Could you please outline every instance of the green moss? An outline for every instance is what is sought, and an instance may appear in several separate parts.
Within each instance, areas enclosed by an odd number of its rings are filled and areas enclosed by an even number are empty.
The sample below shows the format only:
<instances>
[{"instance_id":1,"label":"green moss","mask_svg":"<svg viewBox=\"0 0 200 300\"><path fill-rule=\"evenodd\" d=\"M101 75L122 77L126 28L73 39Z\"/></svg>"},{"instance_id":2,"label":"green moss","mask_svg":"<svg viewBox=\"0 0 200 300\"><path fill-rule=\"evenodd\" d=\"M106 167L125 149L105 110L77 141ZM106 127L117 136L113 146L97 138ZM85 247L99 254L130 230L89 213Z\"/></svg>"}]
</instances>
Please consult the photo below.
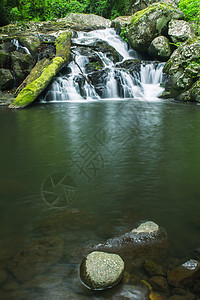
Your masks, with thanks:
<instances>
[{"instance_id":1,"label":"green moss","mask_svg":"<svg viewBox=\"0 0 200 300\"><path fill-rule=\"evenodd\" d=\"M68 31L60 34L57 38L55 42L56 48L56 56L62 57L66 60L70 59L69 58L71 43L71 39L72 33L69 31Z\"/></svg>"},{"instance_id":2,"label":"green moss","mask_svg":"<svg viewBox=\"0 0 200 300\"><path fill-rule=\"evenodd\" d=\"M32 103L38 96L46 87L50 82L52 79L63 65L64 63L64 59L60 57L56 57L50 65L45 68L41 76L37 79L25 87L19 94L16 98L14 102L10 105L10 108L21 108L26 106Z\"/></svg>"},{"instance_id":3,"label":"green moss","mask_svg":"<svg viewBox=\"0 0 200 300\"><path fill-rule=\"evenodd\" d=\"M136 23L138 20L147 15L151 12L152 13L154 11L164 9L164 8L169 10L172 11L170 10L175 10L173 6L169 4L161 3L155 3L151 5L144 9L140 11L135 13L132 18L131 21L131 23L132 25Z\"/></svg>"}]
</instances>

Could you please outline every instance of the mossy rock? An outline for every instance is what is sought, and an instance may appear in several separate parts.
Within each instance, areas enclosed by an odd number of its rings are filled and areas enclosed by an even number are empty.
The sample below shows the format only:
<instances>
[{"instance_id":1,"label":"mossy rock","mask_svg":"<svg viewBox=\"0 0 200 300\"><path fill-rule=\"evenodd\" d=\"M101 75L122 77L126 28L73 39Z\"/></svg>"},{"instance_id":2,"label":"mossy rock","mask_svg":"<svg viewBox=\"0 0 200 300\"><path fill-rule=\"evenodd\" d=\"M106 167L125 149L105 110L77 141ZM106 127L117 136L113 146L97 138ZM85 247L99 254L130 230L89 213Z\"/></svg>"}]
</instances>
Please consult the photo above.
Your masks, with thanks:
<instances>
[{"instance_id":1,"label":"mossy rock","mask_svg":"<svg viewBox=\"0 0 200 300\"><path fill-rule=\"evenodd\" d=\"M174 6L162 3L155 3L136 13L132 16L131 23L128 27L127 32L127 36L132 47L136 50L140 52L146 52L154 38L160 35L164 35L167 31L167 26L168 22L172 19L179 19L184 18L184 14L182 13L180 9L174 7Z\"/></svg>"}]
</instances>

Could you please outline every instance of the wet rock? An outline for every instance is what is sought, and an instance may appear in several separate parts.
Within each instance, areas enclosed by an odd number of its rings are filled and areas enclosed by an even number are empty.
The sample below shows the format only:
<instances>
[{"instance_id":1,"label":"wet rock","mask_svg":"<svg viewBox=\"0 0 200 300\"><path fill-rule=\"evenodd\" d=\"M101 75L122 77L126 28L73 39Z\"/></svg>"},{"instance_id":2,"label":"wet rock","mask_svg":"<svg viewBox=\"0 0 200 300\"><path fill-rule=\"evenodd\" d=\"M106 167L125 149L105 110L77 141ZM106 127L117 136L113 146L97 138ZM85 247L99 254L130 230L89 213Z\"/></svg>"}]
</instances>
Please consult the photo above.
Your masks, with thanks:
<instances>
[{"instance_id":1,"label":"wet rock","mask_svg":"<svg viewBox=\"0 0 200 300\"><path fill-rule=\"evenodd\" d=\"M143 10L137 13L132 16L131 23L128 27L127 32L127 36L132 47L136 50L143 53L147 52L150 45L153 39L161 35L165 35L167 32L167 26L168 22L172 19L179 19L184 17L183 13L178 8L174 8L173 6L161 3L154 3Z\"/></svg>"},{"instance_id":2,"label":"wet rock","mask_svg":"<svg viewBox=\"0 0 200 300\"><path fill-rule=\"evenodd\" d=\"M23 46L27 48L29 50L31 54L36 54L41 43L41 41L39 37L35 35L30 35L31 34L27 35L24 35L19 37L19 39Z\"/></svg>"},{"instance_id":3,"label":"wet rock","mask_svg":"<svg viewBox=\"0 0 200 300\"><path fill-rule=\"evenodd\" d=\"M131 16L120 16L118 17L113 20L112 19L111 26L112 27L116 30L117 35L118 34L122 33L121 32L121 29L127 27L131 22Z\"/></svg>"},{"instance_id":4,"label":"wet rock","mask_svg":"<svg viewBox=\"0 0 200 300\"><path fill-rule=\"evenodd\" d=\"M11 55L12 67L15 74L16 80L17 85L21 84L21 83L30 72L32 69L35 63L35 61L32 56L28 54L24 54L17 51L13 51Z\"/></svg>"},{"instance_id":5,"label":"wet rock","mask_svg":"<svg viewBox=\"0 0 200 300\"><path fill-rule=\"evenodd\" d=\"M63 19L70 24L72 23L72 26L76 28L78 30L90 30L101 29L110 27L111 23L111 21L100 16L92 14L84 14L74 13L70 13Z\"/></svg>"},{"instance_id":6,"label":"wet rock","mask_svg":"<svg viewBox=\"0 0 200 300\"><path fill-rule=\"evenodd\" d=\"M150 260L146 260L145 263L144 268L145 266L145 270L150 277L155 276L163 276L165 275L163 270L161 266Z\"/></svg>"},{"instance_id":7,"label":"wet rock","mask_svg":"<svg viewBox=\"0 0 200 300\"><path fill-rule=\"evenodd\" d=\"M14 80L12 75L10 71L11 70L6 69L2 69L4 68L0 69L0 79L1 77L0 84L0 90L7 90L12 88L14 83Z\"/></svg>"},{"instance_id":8,"label":"wet rock","mask_svg":"<svg viewBox=\"0 0 200 300\"><path fill-rule=\"evenodd\" d=\"M165 36L158 36L152 41L148 49L148 54L153 58L163 61L167 61L169 58L171 54L171 50L170 46L169 41Z\"/></svg>"},{"instance_id":9,"label":"wet rock","mask_svg":"<svg viewBox=\"0 0 200 300\"><path fill-rule=\"evenodd\" d=\"M36 240L27 246L16 255L13 259L9 267L10 270L20 282L25 282L31 280L35 276L45 271L46 268L50 266L59 261L62 255L63 251L63 242L61 239L52 237L50 238L41 238Z\"/></svg>"},{"instance_id":10,"label":"wet rock","mask_svg":"<svg viewBox=\"0 0 200 300\"><path fill-rule=\"evenodd\" d=\"M141 61L138 59L129 59L127 60L126 60L122 62L117 63L116 66L117 68L124 69L128 70L131 74L133 76L135 76L136 72L139 76L140 75L141 67Z\"/></svg>"},{"instance_id":11,"label":"wet rock","mask_svg":"<svg viewBox=\"0 0 200 300\"><path fill-rule=\"evenodd\" d=\"M185 41L189 38L195 37L191 26L188 22L181 20L172 20L169 22L168 29L168 34L174 43L180 42L184 42Z\"/></svg>"},{"instance_id":12,"label":"wet rock","mask_svg":"<svg viewBox=\"0 0 200 300\"><path fill-rule=\"evenodd\" d=\"M162 276L155 276L151 277L149 282L152 287L152 289L158 291L163 292L165 293L169 291L168 286L167 279Z\"/></svg>"},{"instance_id":13,"label":"wet rock","mask_svg":"<svg viewBox=\"0 0 200 300\"><path fill-rule=\"evenodd\" d=\"M83 283L85 285L90 289L95 290L102 290L113 287L119 283L122 278L124 269L124 263L120 256L116 254L95 251L91 253L82 261L80 269L80 276Z\"/></svg>"},{"instance_id":14,"label":"wet rock","mask_svg":"<svg viewBox=\"0 0 200 300\"><path fill-rule=\"evenodd\" d=\"M123 57L116 51L114 47L110 46L106 41L101 41L99 40L92 44L91 47L92 49L98 52L102 52L102 53L106 54L106 55L109 59L115 63L123 60Z\"/></svg>"},{"instance_id":15,"label":"wet rock","mask_svg":"<svg viewBox=\"0 0 200 300\"><path fill-rule=\"evenodd\" d=\"M199 95L200 83L198 79L198 75L200 72L200 65L198 62L200 55L200 39L198 38L196 39L188 40L176 49L172 54L170 58L165 66L164 71L167 74L168 78L165 85L165 92L167 92L167 98L177 98L178 100L195 101L199 101Z\"/></svg>"},{"instance_id":16,"label":"wet rock","mask_svg":"<svg viewBox=\"0 0 200 300\"><path fill-rule=\"evenodd\" d=\"M93 50L91 48L85 47L76 47L76 52L78 51L80 54L86 57L87 57L88 61L86 64L85 69L86 73L89 73L94 72L104 67L104 65L98 54Z\"/></svg>"},{"instance_id":17,"label":"wet rock","mask_svg":"<svg viewBox=\"0 0 200 300\"><path fill-rule=\"evenodd\" d=\"M5 68L5 69L9 67L9 57L8 53L4 52L6 51L0 50L0 68Z\"/></svg>"},{"instance_id":18,"label":"wet rock","mask_svg":"<svg viewBox=\"0 0 200 300\"><path fill-rule=\"evenodd\" d=\"M186 286L190 286L194 284L195 279L200 277L200 263L197 261L191 259L180 266L179 266L173 270L168 273L168 281L170 285L177 287Z\"/></svg>"},{"instance_id":19,"label":"wet rock","mask_svg":"<svg viewBox=\"0 0 200 300\"><path fill-rule=\"evenodd\" d=\"M151 259L158 263L164 260L168 252L168 240L166 232L153 222L152 221L143 223L137 228L132 230L132 231L118 237L109 239L103 243L93 246L93 249L100 251L105 251L119 254L123 259L128 267L132 267L135 263L138 265L142 265L146 259Z\"/></svg>"}]
</instances>

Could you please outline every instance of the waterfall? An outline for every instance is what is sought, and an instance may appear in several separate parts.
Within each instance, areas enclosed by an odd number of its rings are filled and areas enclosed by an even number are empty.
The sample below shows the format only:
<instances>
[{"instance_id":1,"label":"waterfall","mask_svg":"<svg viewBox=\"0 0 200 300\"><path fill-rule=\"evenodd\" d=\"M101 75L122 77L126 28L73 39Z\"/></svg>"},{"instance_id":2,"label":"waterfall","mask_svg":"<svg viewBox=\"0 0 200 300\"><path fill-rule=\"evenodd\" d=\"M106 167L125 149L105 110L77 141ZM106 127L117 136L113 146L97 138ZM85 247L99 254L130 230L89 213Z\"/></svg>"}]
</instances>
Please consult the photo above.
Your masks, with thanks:
<instances>
[{"instance_id":1,"label":"waterfall","mask_svg":"<svg viewBox=\"0 0 200 300\"><path fill-rule=\"evenodd\" d=\"M102 30L96 30L88 32L77 32L76 36L72 40L72 58L67 68L63 69L56 77L48 88L41 96L41 102L54 101L78 101L108 99L125 99L130 98L150 100L158 99L158 95L164 90L160 86L162 79L162 74L164 63L153 62L149 61L141 61L134 50L128 48L128 44L117 35L114 29L106 29Z\"/></svg>"},{"instance_id":2,"label":"waterfall","mask_svg":"<svg viewBox=\"0 0 200 300\"><path fill-rule=\"evenodd\" d=\"M19 51L20 49L27 54L31 55L30 50L29 52L28 48L21 45L20 44L18 39L14 39L10 42L16 47L16 51Z\"/></svg>"}]
</instances>

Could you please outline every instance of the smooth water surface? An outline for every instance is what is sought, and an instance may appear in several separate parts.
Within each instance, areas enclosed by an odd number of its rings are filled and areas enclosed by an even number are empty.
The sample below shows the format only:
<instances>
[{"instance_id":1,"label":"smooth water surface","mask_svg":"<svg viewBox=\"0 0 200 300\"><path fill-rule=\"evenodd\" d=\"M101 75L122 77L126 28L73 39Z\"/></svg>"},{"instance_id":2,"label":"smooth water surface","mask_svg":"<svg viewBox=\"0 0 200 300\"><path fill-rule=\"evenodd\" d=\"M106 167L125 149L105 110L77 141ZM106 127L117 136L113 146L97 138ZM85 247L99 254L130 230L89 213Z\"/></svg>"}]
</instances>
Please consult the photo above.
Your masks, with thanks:
<instances>
[{"instance_id":1,"label":"smooth water surface","mask_svg":"<svg viewBox=\"0 0 200 300\"><path fill-rule=\"evenodd\" d=\"M60 272L60 279L65 281L68 294L79 295L78 284L77 267L80 262L78 252L82 246L98 242L130 230L144 220L151 220L165 228L169 236L171 251L175 256L188 258L192 249L199 246L200 212L200 187L199 183L200 173L200 106L164 101L139 101L131 99L120 101L68 102L64 103L39 104L28 109L14 111L0 110L1 153L0 186L0 216L1 224L0 228L1 246L0 258L7 265L12 257L26 245L39 237L54 235L63 239L66 246L61 267L69 271L65 278ZM43 193L48 187L48 176L65 176L70 176L77 194L72 191L62 202L52 203L49 196ZM2 287L0 291L5 299L22 299L19 297L9 298L10 292L28 290L28 299L58 299L49 296L57 289L53 286L38 288L34 286L30 290L18 283L17 288ZM80 211L80 217L73 219L66 218L62 225L62 215L71 210ZM42 230L39 224L47 222L51 222ZM9 276L8 281L13 283L14 279ZM11 253L9 257L3 258L6 253ZM58 188L56 194L61 193ZM70 299L76 299L72 295Z\"/></svg>"}]
</instances>

